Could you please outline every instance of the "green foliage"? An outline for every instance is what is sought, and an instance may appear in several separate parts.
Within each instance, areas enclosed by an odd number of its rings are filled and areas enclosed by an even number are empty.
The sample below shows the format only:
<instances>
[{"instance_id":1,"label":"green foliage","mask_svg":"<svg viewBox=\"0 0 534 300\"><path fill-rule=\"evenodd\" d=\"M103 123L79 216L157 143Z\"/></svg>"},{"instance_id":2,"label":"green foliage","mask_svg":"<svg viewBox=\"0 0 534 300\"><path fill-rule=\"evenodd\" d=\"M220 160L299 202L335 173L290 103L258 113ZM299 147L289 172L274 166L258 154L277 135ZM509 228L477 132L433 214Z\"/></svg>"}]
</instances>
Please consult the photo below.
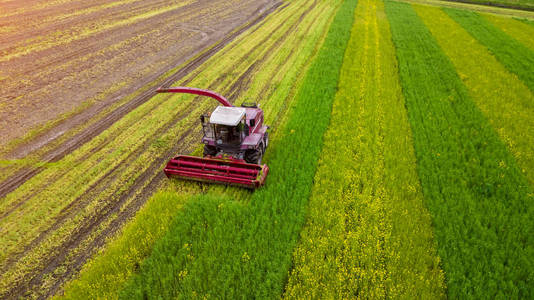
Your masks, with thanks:
<instances>
[{"instance_id":1,"label":"green foliage","mask_svg":"<svg viewBox=\"0 0 534 300\"><path fill-rule=\"evenodd\" d=\"M329 123L332 102L335 94L344 51L350 33L356 1L345 1L338 11L316 60L312 64L297 94L291 116L280 133L280 139L270 158L271 173L264 188L255 192L247 206L215 196L200 196L192 201L175 220L168 233L156 246L153 254L142 264L140 273L132 279L127 287L121 294L122 298L160 298L205 296L231 298L273 298L281 295L291 264L291 250L295 244L304 219L304 212L311 188L324 133Z\"/></svg>"},{"instance_id":2,"label":"green foliage","mask_svg":"<svg viewBox=\"0 0 534 300\"><path fill-rule=\"evenodd\" d=\"M534 143L534 93L514 74L510 72L481 44L474 39L471 35L439 8L427 6L415 6L416 11L436 39L441 48L454 65L456 70L476 104L488 119L495 130L514 156L519 166L529 182L534 186L534 153L531 148ZM494 20L510 29L513 25L528 26L516 20L494 16Z\"/></svg>"},{"instance_id":3,"label":"green foliage","mask_svg":"<svg viewBox=\"0 0 534 300\"><path fill-rule=\"evenodd\" d=\"M519 20L514 18L509 18L491 14L484 14L483 17L487 20L505 33L512 38L516 40L524 45L532 51L534 51L534 41L533 37L534 33L534 26L530 26Z\"/></svg>"},{"instance_id":4,"label":"green foliage","mask_svg":"<svg viewBox=\"0 0 534 300\"><path fill-rule=\"evenodd\" d=\"M430 299L443 298L445 294L444 279L435 250L430 216L423 203L423 197L415 166L415 157L410 129L399 80L394 49L382 2L371 0L359 0L350 40L346 50L329 128L325 135L325 140L309 203L307 221L293 255L294 264L283 298L300 299L346 299L356 297L379 299L385 298Z\"/></svg>"},{"instance_id":5,"label":"green foliage","mask_svg":"<svg viewBox=\"0 0 534 300\"><path fill-rule=\"evenodd\" d=\"M397 49L401 81L413 132L418 168L426 203L433 216L438 249L446 276L449 297L500 298L531 298L534 294L533 286L534 226L533 193L514 160L487 121L469 97L453 66L443 53L426 27L408 4L387 1L386 12L391 24L393 40ZM459 13L466 23L477 23L477 15ZM465 20L467 15L474 17L474 21Z\"/></svg>"},{"instance_id":6,"label":"green foliage","mask_svg":"<svg viewBox=\"0 0 534 300\"><path fill-rule=\"evenodd\" d=\"M504 7L519 9L531 10L534 9L534 1L532 0L444 0L447 1L462 2L469 3L485 5L493 6Z\"/></svg>"},{"instance_id":7,"label":"green foliage","mask_svg":"<svg viewBox=\"0 0 534 300\"><path fill-rule=\"evenodd\" d=\"M106 249L98 256L86 264L78 279L65 286L64 299L93 299L97 298L108 299L116 297L116 291L120 289L132 273L139 267L139 263L150 254L154 243L166 233L172 220L181 209L184 201L188 198L188 194L178 195L174 192L161 192L153 196L144 208L140 210L135 219L124 228L122 234L116 239L111 241Z\"/></svg>"},{"instance_id":8,"label":"green foliage","mask_svg":"<svg viewBox=\"0 0 534 300\"><path fill-rule=\"evenodd\" d=\"M446 13L468 31L474 38L487 47L490 52L509 70L514 73L534 92L534 74L533 70L534 62L534 52L496 27L483 17L474 12L449 8L442 8Z\"/></svg>"},{"instance_id":9,"label":"green foliage","mask_svg":"<svg viewBox=\"0 0 534 300\"><path fill-rule=\"evenodd\" d=\"M534 27L534 21L532 20L521 18L518 19L518 20L533 27Z\"/></svg>"},{"instance_id":10,"label":"green foliage","mask_svg":"<svg viewBox=\"0 0 534 300\"><path fill-rule=\"evenodd\" d=\"M530 0L446 0L449 1L454 1L470 3L487 5L494 6L507 7L511 8L520 9L530 10L534 9L534 1Z\"/></svg>"}]
</instances>

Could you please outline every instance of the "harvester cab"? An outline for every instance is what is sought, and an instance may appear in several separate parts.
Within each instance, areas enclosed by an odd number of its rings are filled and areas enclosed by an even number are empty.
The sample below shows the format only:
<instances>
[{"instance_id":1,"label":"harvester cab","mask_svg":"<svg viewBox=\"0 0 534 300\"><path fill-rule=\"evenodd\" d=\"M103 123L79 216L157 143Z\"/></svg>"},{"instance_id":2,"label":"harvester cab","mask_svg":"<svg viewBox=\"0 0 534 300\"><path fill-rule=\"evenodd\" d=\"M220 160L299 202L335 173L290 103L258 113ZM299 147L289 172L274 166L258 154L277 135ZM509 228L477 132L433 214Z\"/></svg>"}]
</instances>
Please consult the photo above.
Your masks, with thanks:
<instances>
[{"instance_id":1,"label":"harvester cab","mask_svg":"<svg viewBox=\"0 0 534 300\"><path fill-rule=\"evenodd\" d=\"M184 93L207 96L215 99L221 103L212 113L200 116L203 133L202 142L204 146L203 157L180 155L170 160L164 170L167 177L175 177L194 180L243 186L250 188L257 188L263 185L268 172L267 164L261 165L262 158L268 145L268 126L263 124L263 112L256 104L246 103L241 107L235 107L223 97L211 91L184 87L173 87L171 88L161 88L156 91L163 93Z\"/></svg>"}]
</instances>

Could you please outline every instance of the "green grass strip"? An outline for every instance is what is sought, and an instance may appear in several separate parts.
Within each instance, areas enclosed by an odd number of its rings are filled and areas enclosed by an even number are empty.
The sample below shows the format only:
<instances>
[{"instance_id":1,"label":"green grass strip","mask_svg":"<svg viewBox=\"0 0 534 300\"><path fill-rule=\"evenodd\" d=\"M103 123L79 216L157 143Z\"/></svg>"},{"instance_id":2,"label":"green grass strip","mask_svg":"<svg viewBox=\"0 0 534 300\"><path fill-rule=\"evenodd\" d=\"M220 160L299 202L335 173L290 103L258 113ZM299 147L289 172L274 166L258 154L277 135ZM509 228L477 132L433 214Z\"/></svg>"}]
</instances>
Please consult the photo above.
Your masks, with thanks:
<instances>
[{"instance_id":1,"label":"green grass strip","mask_svg":"<svg viewBox=\"0 0 534 300\"><path fill-rule=\"evenodd\" d=\"M534 2L531 0L443 0L448 1L466 3L479 5L483 5L500 7L512 9L521 9L530 10L534 9Z\"/></svg>"},{"instance_id":2,"label":"green grass strip","mask_svg":"<svg viewBox=\"0 0 534 300\"><path fill-rule=\"evenodd\" d=\"M440 260L436 253L430 214L424 206L422 190L416 170L412 136L399 79L394 48L382 1L359 0L351 36L344 59L330 124L325 139L309 203L307 221L293 255L294 265L283 298L300 299L348 299L356 297L376 299L388 298L423 299L439 299L445 296L444 275L439 266Z\"/></svg>"},{"instance_id":3,"label":"green grass strip","mask_svg":"<svg viewBox=\"0 0 534 300\"><path fill-rule=\"evenodd\" d=\"M273 298L281 295L291 264L291 254L304 220L305 210L322 144L322 139L329 122L332 102L335 94L344 52L350 33L356 1L347 0L339 9L317 58L311 66L297 94L291 116L282 131L277 147L273 149L269 164L272 171L264 188L255 192L248 206L219 196L200 196L187 204L182 213L177 216L168 233L155 247L151 256L143 263L139 274L131 279L127 287L121 294L122 298L165 298L178 297L189 298L197 296L232 298Z\"/></svg>"},{"instance_id":4,"label":"green grass strip","mask_svg":"<svg viewBox=\"0 0 534 300\"><path fill-rule=\"evenodd\" d=\"M172 220L181 209L184 202L190 196L186 194L178 195L174 192L160 192L150 199L144 207L139 211L134 220L125 227L119 237L111 241L103 252L84 266L84 270L76 281L72 281L65 288L63 297L67 299L114 299L117 292L138 267L139 262L149 255L155 242L166 233Z\"/></svg>"},{"instance_id":5,"label":"green grass strip","mask_svg":"<svg viewBox=\"0 0 534 300\"><path fill-rule=\"evenodd\" d=\"M534 62L534 52L521 43L509 36L480 15L474 12L449 8L442 8L445 12L465 29L477 40L482 44L487 47L490 52L509 70L514 73L529 87L531 91L534 91L534 74L533 70ZM480 63L484 63L482 60Z\"/></svg>"},{"instance_id":6,"label":"green grass strip","mask_svg":"<svg viewBox=\"0 0 534 300\"><path fill-rule=\"evenodd\" d=\"M422 184L425 201L433 217L439 254L442 259L450 298L468 297L477 298L531 298L534 294L533 274L534 270L534 212L532 204L534 195L510 153L470 98L452 63L446 57L427 28L409 4L387 1L386 12L391 25L392 35L397 51L401 81L414 137L419 176Z\"/></svg>"},{"instance_id":7,"label":"green grass strip","mask_svg":"<svg viewBox=\"0 0 534 300\"><path fill-rule=\"evenodd\" d=\"M507 18L495 15L488 14L484 14L483 17L511 37L515 39L520 42L526 46L531 50L534 51L534 27L527 24L516 19L512 18Z\"/></svg>"},{"instance_id":8,"label":"green grass strip","mask_svg":"<svg viewBox=\"0 0 534 300\"><path fill-rule=\"evenodd\" d=\"M471 97L489 120L492 125L513 154L526 177L534 188L534 152L531 147L534 143L534 95L530 90L515 74L511 73L491 55L487 48L476 41L472 36L440 9L427 6L414 6L418 14L425 23L442 49L454 65L462 81L467 88ZM505 20L512 20L504 18L499 18Z\"/></svg>"},{"instance_id":9,"label":"green grass strip","mask_svg":"<svg viewBox=\"0 0 534 300\"><path fill-rule=\"evenodd\" d=\"M518 20L524 23L533 27L534 27L534 21L532 20L521 18L517 19L516 17L516 20Z\"/></svg>"}]
</instances>

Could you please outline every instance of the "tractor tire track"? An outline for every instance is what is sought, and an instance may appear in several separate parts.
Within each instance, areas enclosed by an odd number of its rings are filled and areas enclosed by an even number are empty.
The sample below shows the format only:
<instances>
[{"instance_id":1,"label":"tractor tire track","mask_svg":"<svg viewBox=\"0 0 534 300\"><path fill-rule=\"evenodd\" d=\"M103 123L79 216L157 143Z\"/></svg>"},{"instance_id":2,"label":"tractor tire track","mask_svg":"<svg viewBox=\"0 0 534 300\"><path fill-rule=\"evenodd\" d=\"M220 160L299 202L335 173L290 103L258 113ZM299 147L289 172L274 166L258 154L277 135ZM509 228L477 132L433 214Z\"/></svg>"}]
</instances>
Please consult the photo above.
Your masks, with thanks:
<instances>
[{"instance_id":1,"label":"tractor tire track","mask_svg":"<svg viewBox=\"0 0 534 300\"><path fill-rule=\"evenodd\" d=\"M38 82L32 79L32 84L42 89L46 88L47 83L59 81L66 77L74 72L81 72L88 67L82 63L75 63L72 61L91 61L91 58L101 55L99 51L113 51L115 55L125 55L123 48L115 49L117 45L122 43L127 40L131 40L127 50L130 52L136 52L135 41L140 35L147 35L151 32L158 32L159 28L175 29L181 27L187 30L186 26L173 26L173 24L180 23L181 20L191 21L190 12L202 7L199 3L194 3L176 9L157 16L151 17L132 25L113 28L96 33L80 40L74 41L69 44L69 53L64 53L56 50L61 48L61 46L56 46L50 49L38 51L34 54L29 54L44 58L32 60L32 68L24 69L17 73L14 73L9 76L12 82L20 81L24 76L31 75L43 74L47 76L39 76L38 80L44 80L44 82ZM23 86L23 88L28 90L35 94L39 94L39 89ZM14 86L10 89L20 90L20 86ZM10 90L4 90L2 94L10 94ZM130 35L129 39L123 40L122 37L127 37ZM154 37L150 36L151 40L159 40ZM165 30L159 34L165 36ZM52 66L56 67L52 70L47 70ZM131 35L133 31L136 35ZM113 54L108 54L108 56L113 56ZM69 72L64 72L68 68Z\"/></svg>"},{"instance_id":2,"label":"tractor tire track","mask_svg":"<svg viewBox=\"0 0 534 300\"><path fill-rule=\"evenodd\" d=\"M15 210L26 201L46 188L44 185L41 189L36 191L27 197L24 198L21 202L16 204L13 208L7 211L0 215L0 219L7 216ZM238 85L242 87L242 82L245 77L249 76L252 70L250 67L244 74L239 77L234 85L228 90L232 91L236 89ZM90 153L94 154L97 152L109 142L109 140L104 140L98 145L89 151ZM218 82L222 81L226 76L222 75L214 81L216 82L210 86L210 89L214 89L218 86ZM48 182L53 182L61 179L65 175L67 174L68 170L65 170L63 173L59 174L55 177ZM143 151L136 151L131 153L128 157L123 160L123 162L128 161L132 158L136 156ZM161 105L165 101L162 101L154 107L150 111L146 111L144 115L148 114ZM185 109L189 113L192 109L193 102L187 105ZM162 132L158 131L157 136L166 131L171 125L169 125ZM72 166L74 168L79 164L83 162L83 159L82 159ZM243 55L246 57L252 53L257 47L254 47L253 50L249 51L247 55ZM94 189L94 185L99 184L99 181L92 186L88 190ZM259 45L263 44L267 40L263 40ZM242 59L237 63L239 64L245 59ZM172 120L173 124L175 124L177 120ZM164 83L163 86L167 87L167 84ZM109 175L107 174L102 178L105 178ZM79 203L77 199L74 203ZM84 157L85 160L90 157ZM67 208L68 208L73 204L71 203ZM29 246L30 249L34 246ZM39 241L43 239L40 237ZM35 245L33 242L31 245Z\"/></svg>"},{"instance_id":3,"label":"tractor tire track","mask_svg":"<svg viewBox=\"0 0 534 300\"><path fill-rule=\"evenodd\" d=\"M113 8L114 11L96 11L90 14L85 14L75 19L65 19L57 23L52 19L46 20L46 16L38 13L34 15L25 17L30 20L25 26L20 26L22 30L27 29L22 32L18 32L14 35L7 35L0 39L0 52L8 54L9 50L20 46L25 42L29 42L33 38L43 36L53 32L75 27L86 22L91 22L97 19L111 20L125 18L134 15L142 13L151 9L156 9L160 7L160 4L166 4L163 2L157 2L143 3L143 1L139 1L116 7ZM21 22L22 16L17 16L12 18L0 21L0 26L7 26L10 24ZM33 22L41 26L37 29L31 26ZM52 14L57 15L57 11L53 11ZM45 24L40 25L44 18ZM85 8L76 8L80 10Z\"/></svg>"},{"instance_id":4,"label":"tractor tire track","mask_svg":"<svg viewBox=\"0 0 534 300\"><path fill-rule=\"evenodd\" d=\"M235 90L239 90L243 89L247 85L243 85L244 78L250 77L250 74L254 67L260 62L264 61L268 57L264 56L261 60L259 60L245 71L243 75L241 75L235 84L230 89L230 91ZM55 223L53 226L46 230L37 238L26 247L26 251L33 248L48 235L48 233L52 232L60 226L63 222L60 221ZM81 199L77 199L77 200L70 204L60 213L58 217L60 220L68 216L63 216L67 210L71 209L75 202L77 207L83 207L85 202L82 202ZM123 166L125 161L129 161L132 157L136 157L136 156L143 151L136 151L132 153L123 161ZM20 254L15 258L11 259L7 267L11 266L14 262L20 258L24 254ZM270 54L272 50L285 39L281 39L265 53ZM297 26L293 26L283 35L286 36ZM95 186L99 184L100 180L88 189L95 191ZM112 172L107 173L102 179L102 180L106 179ZM159 136L161 133L166 131L166 129L161 132L156 134L155 136ZM299 19L299 23L304 15ZM241 86L237 89L237 85ZM98 194L98 190L94 193ZM168 125L167 128L171 126L173 125ZM74 215L71 212L70 216ZM114 173L120 173L119 171ZM152 141L147 141L148 143Z\"/></svg>"},{"instance_id":5,"label":"tractor tire track","mask_svg":"<svg viewBox=\"0 0 534 300\"><path fill-rule=\"evenodd\" d=\"M48 228L41 231L39 235L25 246L23 250L17 254L10 257L0 270L0 272L5 272L30 251L39 245L44 239L48 237L50 233L54 232L69 219L75 217L79 211L85 208L95 196L104 191L107 185L105 181L111 177L112 179L116 177L111 175L120 174L123 169L128 167L127 162L132 160L148 148L150 144L154 141L154 138L147 140L124 158L118 163L118 167L109 169L102 177L88 187L84 193L66 206L60 211ZM187 116L193 108L190 104L181 116L173 122L157 130L154 136L156 137L167 131L172 126ZM30 199L47 188L45 185L36 191L24 198L24 202ZM52 179L51 183L61 179L68 174L69 170L66 170ZM22 202L16 205L11 209L5 212L1 217L6 217L22 204ZM94 155L107 144L104 142L93 149L92 155ZM71 168L76 168L84 160L81 160ZM164 102L162 102L152 109L156 109ZM150 114L151 110L143 115Z\"/></svg>"},{"instance_id":6,"label":"tractor tire track","mask_svg":"<svg viewBox=\"0 0 534 300\"><path fill-rule=\"evenodd\" d=\"M4 88L0 93L0 143L3 158L15 146L7 144L11 139L20 137L17 143L23 142L22 135L33 128L32 135L36 136L39 129L44 132L43 127L50 127L95 102L99 104L112 100L108 95L115 92L141 88L140 84L144 79L153 74L168 71L172 61L179 57L181 64L198 51L203 50L208 46L208 42L202 43L204 34L189 30L188 25L197 27L209 35L209 44L215 43L231 33L235 29L256 18L258 10L269 7L277 0L232 0L243 5L238 9L226 1L188 0L183 7L171 7L162 9L157 18L150 14L144 15L146 9L126 21L112 20L109 26L93 28L84 21L76 27L86 27L82 36L74 36L56 37L62 46L51 50L42 47L51 47L56 44L33 44L35 53L19 53L26 55L0 64L0 79ZM160 28L160 38L150 35L138 36L154 28ZM25 71L28 75L17 80L11 75ZM43 68L41 64L47 64L47 60L55 60L58 64ZM160 1L151 0L147 1L161 7ZM86 48L95 45L102 45L102 49ZM187 24L176 24L181 17ZM128 50L128 58L119 48ZM141 54L136 57L136 48ZM127 21L130 26L122 26ZM97 50L106 50L104 54ZM80 74L73 70L82 70ZM117 45L117 41L125 42ZM89 55L94 51L97 55ZM178 47L181 42L184 47Z\"/></svg>"},{"instance_id":7,"label":"tractor tire track","mask_svg":"<svg viewBox=\"0 0 534 300\"><path fill-rule=\"evenodd\" d=\"M13 177L14 181L12 183L8 181L5 187L9 190L13 190L14 189L28 179L35 175L43 169L41 168L37 170L31 170L30 176L24 176L27 170L22 170L22 178L17 174ZM104 119L105 124L101 124L104 126L109 123L114 123L115 121L114 115L120 115L125 114L132 109L123 106L118 110L109 116ZM186 74L196 67L196 61L193 61L183 69L180 73L183 73L176 76L176 80L178 80ZM58 153L54 151L45 155L44 159L48 161L56 161L64 155L64 153ZM83 143L87 141L80 140L82 141L77 141L75 136L75 140L67 141L65 144L70 146L68 147L72 149L65 149L65 152L68 153L73 149L77 147L76 143ZM0 215L0 219L4 217L23 203L19 203L13 209L6 213ZM90 127L87 131L97 131L95 132L101 131L97 128ZM209 58L208 55L201 55L202 62ZM8 193L2 192L2 188L0 186L0 197ZM225 45L219 44L216 48L217 51ZM133 102L132 101L131 105L135 107L141 104ZM104 146L108 141L103 141L100 146ZM92 152L98 151L99 148L96 148L91 151ZM141 95L140 98L143 98L147 95ZM121 111L124 109L128 110L125 112ZM175 79L171 79L169 81L171 82ZM276 9L276 7L273 7L272 10ZM163 86L167 85L164 82ZM287 4L283 7L280 8L283 9ZM239 35L241 32L236 33ZM151 93L148 90L147 93Z\"/></svg>"},{"instance_id":8,"label":"tractor tire track","mask_svg":"<svg viewBox=\"0 0 534 300\"><path fill-rule=\"evenodd\" d=\"M107 115L99 122L92 125L81 132L48 152L43 156L42 160L46 162L54 162L59 160L102 132L135 108L144 103L155 95L157 87L152 87L131 101L121 106ZM183 78L191 72L249 28L260 22L269 14L278 8L282 2L278 2L258 16L253 20L223 39L214 46L191 61L164 81L161 86L166 87ZM11 176L0 184L0 198L6 197L6 195L43 170L43 168L25 168Z\"/></svg>"},{"instance_id":9,"label":"tractor tire track","mask_svg":"<svg viewBox=\"0 0 534 300\"><path fill-rule=\"evenodd\" d=\"M133 216L140 207L153 194L154 188L147 189L143 187L148 179L152 183L151 187L155 187L163 178L163 173L158 172L163 164L177 151L191 151L195 148L192 144L188 148L181 149L181 144L177 143L176 145L159 158L136 179L133 185L125 192L121 194L119 200L115 202L109 202L98 212L93 216L84 219L84 223L77 227L75 232L70 235L68 240L50 252L47 260L41 263L44 268L37 270L26 276L21 281L23 284L18 285L7 293L7 298L17 298L22 297L30 291L34 290L40 294L38 298L46 298L52 295L61 285L65 281L71 277L74 272L79 270L83 264L97 249L92 247L94 244L103 245L107 237L106 233L112 233L119 229L129 217ZM141 195L137 195L134 200L137 204L134 211L131 207L130 214L126 215L122 213L107 227L98 235L99 239L90 243L88 247L78 252L78 256L74 259L79 263L66 265L67 271L61 278L57 278L53 287L49 288L41 286L47 274L53 274L55 270L65 262L66 257L93 233L93 229L97 227L102 223L119 211L123 204L137 193L139 189L143 189ZM191 134L189 130L180 135L180 140Z\"/></svg>"},{"instance_id":10,"label":"tractor tire track","mask_svg":"<svg viewBox=\"0 0 534 300\"><path fill-rule=\"evenodd\" d=\"M112 183L108 182L117 180L117 174L121 174L124 169L128 168L128 162L132 161L146 151L156 138L162 135L179 122L188 117L195 108L198 97L185 106L182 113L169 121L153 133L153 137L146 140L133 151L131 152L118 163L118 167L111 169L88 188L84 194L68 204L57 216L55 222L49 227L43 231L32 241L26 246L23 252L16 256L12 257L4 267L0 271L4 271L10 267L30 250L34 248L50 234L59 228L69 219L77 215L78 212L86 207L94 197L102 192ZM249 82L253 69L266 59L266 54L243 72L231 86L231 87L224 90L227 92L239 90L232 95L240 94L240 89L246 89L248 85L243 82ZM223 74L218 77L208 88L221 90L219 83L227 76ZM95 154L101 148L106 145L108 141L103 141L90 153ZM196 126L196 123L192 123L184 130L190 134ZM143 115L147 115L166 101L161 101L159 104ZM67 174L68 170L57 177L52 181L60 180L63 176ZM40 192L36 191L29 196L26 201ZM254 50L250 50L244 57L248 57ZM232 103L235 97L227 97ZM110 199L118 195L110 195ZM183 135L177 140L183 140ZM81 159L78 164L84 162ZM78 167L75 164L73 168ZM167 99L171 98L170 94ZM42 187L41 191L46 188ZM5 214L9 214L12 210ZM265 52L270 54L270 51Z\"/></svg>"}]
</instances>

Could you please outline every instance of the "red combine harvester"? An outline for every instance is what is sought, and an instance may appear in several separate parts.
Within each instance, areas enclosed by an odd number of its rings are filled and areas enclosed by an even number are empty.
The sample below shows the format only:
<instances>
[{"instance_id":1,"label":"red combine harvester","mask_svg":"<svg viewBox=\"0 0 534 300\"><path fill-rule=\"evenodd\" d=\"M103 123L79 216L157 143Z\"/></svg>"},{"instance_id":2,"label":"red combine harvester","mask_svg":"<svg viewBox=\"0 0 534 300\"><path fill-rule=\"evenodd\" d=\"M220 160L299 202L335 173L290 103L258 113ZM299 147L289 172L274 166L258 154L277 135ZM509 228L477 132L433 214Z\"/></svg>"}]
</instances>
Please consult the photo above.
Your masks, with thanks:
<instances>
[{"instance_id":1,"label":"red combine harvester","mask_svg":"<svg viewBox=\"0 0 534 300\"><path fill-rule=\"evenodd\" d=\"M200 119L203 131L204 156L200 157L180 155L170 160L164 170L167 177L171 177L241 186L249 188L257 188L263 185L269 169L266 164L261 165L262 158L268 145L268 126L263 124L263 111L254 103L245 103L240 107L235 107L224 97L212 91L185 87L158 88L158 93L183 93L207 96L215 99L221 103L211 114L201 115Z\"/></svg>"}]
</instances>

